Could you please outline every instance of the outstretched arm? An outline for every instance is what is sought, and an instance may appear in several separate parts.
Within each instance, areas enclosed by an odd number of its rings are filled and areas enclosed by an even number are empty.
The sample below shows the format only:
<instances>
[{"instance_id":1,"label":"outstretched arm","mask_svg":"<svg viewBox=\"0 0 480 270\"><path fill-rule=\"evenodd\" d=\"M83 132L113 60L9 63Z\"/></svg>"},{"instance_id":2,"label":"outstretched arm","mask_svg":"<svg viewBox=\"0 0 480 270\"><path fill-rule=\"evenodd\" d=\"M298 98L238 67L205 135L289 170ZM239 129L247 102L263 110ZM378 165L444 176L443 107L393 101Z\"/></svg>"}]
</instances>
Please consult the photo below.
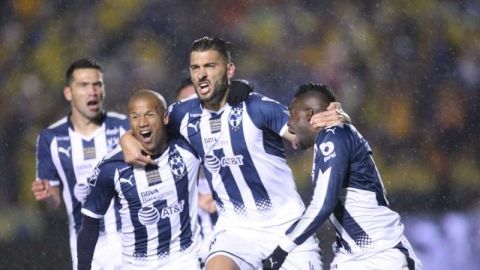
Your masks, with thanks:
<instances>
[{"instance_id":1,"label":"outstretched arm","mask_svg":"<svg viewBox=\"0 0 480 270\"><path fill-rule=\"evenodd\" d=\"M82 226L78 234L77 243L77 253L78 263L78 270L90 270L94 252L97 241L98 240L100 223L99 219L92 218L87 216L83 215Z\"/></svg>"},{"instance_id":2,"label":"outstretched arm","mask_svg":"<svg viewBox=\"0 0 480 270\"><path fill-rule=\"evenodd\" d=\"M120 143L121 147L123 151L124 158L127 163L141 166L145 166L148 164L154 165L155 163L150 156L146 154L140 142L135 138L130 130L121 136Z\"/></svg>"}]
</instances>

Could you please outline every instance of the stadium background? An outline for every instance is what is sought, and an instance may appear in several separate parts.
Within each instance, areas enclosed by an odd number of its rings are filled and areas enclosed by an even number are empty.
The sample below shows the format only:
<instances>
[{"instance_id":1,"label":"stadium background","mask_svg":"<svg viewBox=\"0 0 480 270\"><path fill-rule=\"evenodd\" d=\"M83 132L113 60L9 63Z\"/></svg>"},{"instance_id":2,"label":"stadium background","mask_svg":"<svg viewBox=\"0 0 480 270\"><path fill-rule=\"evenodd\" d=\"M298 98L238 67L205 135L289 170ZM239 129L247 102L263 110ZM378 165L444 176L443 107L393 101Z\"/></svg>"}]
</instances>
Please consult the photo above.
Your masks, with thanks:
<instances>
[{"instance_id":1,"label":"stadium background","mask_svg":"<svg viewBox=\"0 0 480 270\"><path fill-rule=\"evenodd\" d=\"M205 35L224 37L235 44L234 61L237 67L236 78L245 78L253 82L259 92L288 104L295 86L310 81L326 83L333 87L353 121L370 143L387 189L392 208L400 212L406 225L407 233L426 269L480 269L480 153L479 126L480 79L480 2L474 0L442 1L429 0L415 1L219 1L180 1L88 0L80 1L19 0L0 3L0 269L68 269L69 261L65 210L42 211L29 190L35 175L35 139L40 130L64 115L68 108L62 96L64 73L69 63L84 56L93 56L103 64L107 93L107 108L124 113L126 101L133 89L152 88L159 90L171 103L175 86L187 75L188 51L192 41ZM310 195L310 180L311 152L295 153L289 148L291 164L300 190L306 200ZM331 257L330 243L334 234L329 226L323 226L319 233L327 270Z\"/></svg>"}]
</instances>

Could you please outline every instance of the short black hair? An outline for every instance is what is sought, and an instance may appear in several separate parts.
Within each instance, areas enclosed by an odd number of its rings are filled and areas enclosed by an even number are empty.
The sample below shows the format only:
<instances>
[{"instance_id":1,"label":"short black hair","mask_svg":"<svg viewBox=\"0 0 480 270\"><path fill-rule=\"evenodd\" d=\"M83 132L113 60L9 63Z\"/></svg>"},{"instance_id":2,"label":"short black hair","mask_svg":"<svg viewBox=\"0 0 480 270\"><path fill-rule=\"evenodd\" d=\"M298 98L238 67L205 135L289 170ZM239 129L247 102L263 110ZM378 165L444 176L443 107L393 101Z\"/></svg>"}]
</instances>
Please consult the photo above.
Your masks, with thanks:
<instances>
[{"instance_id":1,"label":"short black hair","mask_svg":"<svg viewBox=\"0 0 480 270\"><path fill-rule=\"evenodd\" d=\"M331 102L335 102L337 99L330 87L326 85L322 84L308 83L309 84L304 84L298 87L294 95L294 98L299 98L305 96L309 96L313 94L318 94L322 101L328 104Z\"/></svg>"},{"instance_id":2,"label":"short black hair","mask_svg":"<svg viewBox=\"0 0 480 270\"><path fill-rule=\"evenodd\" d=\"M212 38L207 36L201 38L194 41L191 48L190 53L196 51L200 51L215 50L217 51L224 56L227 61L227 62L231 62L231 56L232 44L229 42L221 38L217 37Z\"/></svg>"},{"instance_id":3,"label":"short black hair","mask_svg":"<svg viewBox=\"0 0 480 270\"><path fill-rule=\"evenodd\" d=\"M190 78L184 78L177 87L175 92L177 97L179 95L181 90L188 86L193 85L193 83Z\"/></svg>"},{"instance_id":4,"label":"short black hair","mask_svg":"<svg viewBox=\"0 0 480 270\"><path fill-rule=\"evenodd\" d=\"M69 86L73 79L73 72L78 69L90 68L100 70L98 71L103 72L101 65L94 59L92 58L82 58L71 63L66 72L66 85Z\"/></svg>"}]
</instances>

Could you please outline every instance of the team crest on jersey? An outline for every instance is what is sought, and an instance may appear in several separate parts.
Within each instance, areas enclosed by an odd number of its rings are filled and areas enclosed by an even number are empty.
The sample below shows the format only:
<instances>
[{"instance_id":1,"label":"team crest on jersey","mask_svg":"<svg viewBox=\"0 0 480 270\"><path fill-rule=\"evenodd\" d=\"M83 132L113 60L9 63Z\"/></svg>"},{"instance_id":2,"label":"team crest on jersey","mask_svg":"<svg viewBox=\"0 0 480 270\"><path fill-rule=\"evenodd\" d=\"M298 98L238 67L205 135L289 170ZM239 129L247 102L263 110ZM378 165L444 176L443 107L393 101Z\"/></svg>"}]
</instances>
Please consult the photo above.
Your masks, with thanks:
<instances>
[{"instance_id":1,"label":"team crest on jersey","mask_svg":"<svg viewBox=\"0 0 480 270\"><path fill-rule=\"evenodd\" d=\"M107 151L110 152L118 145L119 141L119 137L117 136L107 136L106 143L107 141Z\"/></svg>"},{"instance_id":2,"label":"team crest on jersey","mask_svg":"<svg viewBox=\"0 0 480 270\"><path fill-rule=\"evenodd\" d=\"M324 162L326 162L332 158L336 157L335 148L334 144L330 141L322 143L319 146L319 148L321 152L324 157Z\"/></svg>"},{"instance_id":3,"label":"team crest on jersey","mask_svg":"<svg viewBox=\"0 0 480 270\"><path fill-rule=\"evenodd\" d=\"M182 157L179 152L176 149L170 153L169 160L170 169L172 173L174 176L175 180L178 180L182 178L186 174L187 170L186 171L186 166Z\"/></svg>"},{"instance_id":4,"label":"team crest on jersey","mask_svg":"<svg viewBox=\"0 0 480 270\"><path fill-rule=\"evenodd\" d=\"M107 136L116 136L118 137L120 133L120 129L119 131L118 127L114 127L110 129L108 127L105 132Z\"/></svg>"},{"instance_id":5,"label":"team crest on jersey","mask_svg":"<svg viewBox=\"0 0 480 270\"><path fill-rule=\"evenodd\" d=\"M241 107L233 107L231 111L229 117L229 123L231 127L235 130L238 130L242 120L243 108Z\"/></svg>"}]
</instances>

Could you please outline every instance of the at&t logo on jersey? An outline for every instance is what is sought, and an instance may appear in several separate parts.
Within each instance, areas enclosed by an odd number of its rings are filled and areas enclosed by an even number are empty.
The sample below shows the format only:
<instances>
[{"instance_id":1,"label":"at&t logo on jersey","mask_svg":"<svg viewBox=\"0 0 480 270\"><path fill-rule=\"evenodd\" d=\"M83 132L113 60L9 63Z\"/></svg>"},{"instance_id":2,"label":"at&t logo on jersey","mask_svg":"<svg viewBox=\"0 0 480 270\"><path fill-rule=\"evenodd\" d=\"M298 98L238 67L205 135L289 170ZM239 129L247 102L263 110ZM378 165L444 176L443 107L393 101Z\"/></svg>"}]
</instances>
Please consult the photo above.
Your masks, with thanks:
<instances>
[{"instance_id":1,"label":"at&t logo on jersey","mask_svg":"<svg viewBox=\"0 0 480 270\"><path fill-rule=\"evenodd\" d=\"M138 213L138 218L141 224L145 226L151 225L155 225L159 222L160 216L158 210L154 207L148 206L146 207L142 207Z\"/></svg>"},{"instance_id":2,"label":"at&t logo on jersey","mask_svg":"<svg viewBox=\"0 0 480 270\"><path fill-rule=\"evenodd\" d=\"M238 129L241 123L242 119L243 108L233 108L229 116L229 124L236 130Z\"/></svg>"},{"instance_id":3,"label":"at&t logo on jersey","mask_svg":"<svg viewBox=\"0 0 480 270\"><path fill-rule=\"evenodd\" d=\"M222 167L231 166L238 166L243 165L243 155L236 155L238 156L228 157L222 157L221 161L220 163Z\"/></svg>"},{"instance_id":4,"label":"at&t logo on jersey","mask_svg":"<svg viewBox=\"0 0 480 270\"><path fill-rule=\"evenodd\" d=\"M212 173L217 173L219 172L221 167L234 166L239 166L243 165L243 155L238 155L231 157L223 157L219 159L215 156L211 155L207 155L204 159L204 164L207 169Z\"/></svg>"},{"instance_id":5,"label":"at&t logo on jersey","mask_svg":"<svg viewBox=\"0 0 480 270\"><path fill-rule=\"evenodd\" d=\"M164 219L169 217L172 215L182 212L184 208L184 204L185 204L184 200L181 200L181 201L165 208L161 209L161 218Z\"/></svg>"},{"instance_id":6,"label":"at&t logo on jersey","mask_svg":"<svg viewBox=\"0 0 480 270\"><path fill-rule=\"evenodd\" d=\"M319 146L319 148L321 152L324 157L324 162L326 162L332 158L336 157L336 153L334 152L335 148L334 144L330 141L322 143Z\"/></svg>"}]
</instances>

